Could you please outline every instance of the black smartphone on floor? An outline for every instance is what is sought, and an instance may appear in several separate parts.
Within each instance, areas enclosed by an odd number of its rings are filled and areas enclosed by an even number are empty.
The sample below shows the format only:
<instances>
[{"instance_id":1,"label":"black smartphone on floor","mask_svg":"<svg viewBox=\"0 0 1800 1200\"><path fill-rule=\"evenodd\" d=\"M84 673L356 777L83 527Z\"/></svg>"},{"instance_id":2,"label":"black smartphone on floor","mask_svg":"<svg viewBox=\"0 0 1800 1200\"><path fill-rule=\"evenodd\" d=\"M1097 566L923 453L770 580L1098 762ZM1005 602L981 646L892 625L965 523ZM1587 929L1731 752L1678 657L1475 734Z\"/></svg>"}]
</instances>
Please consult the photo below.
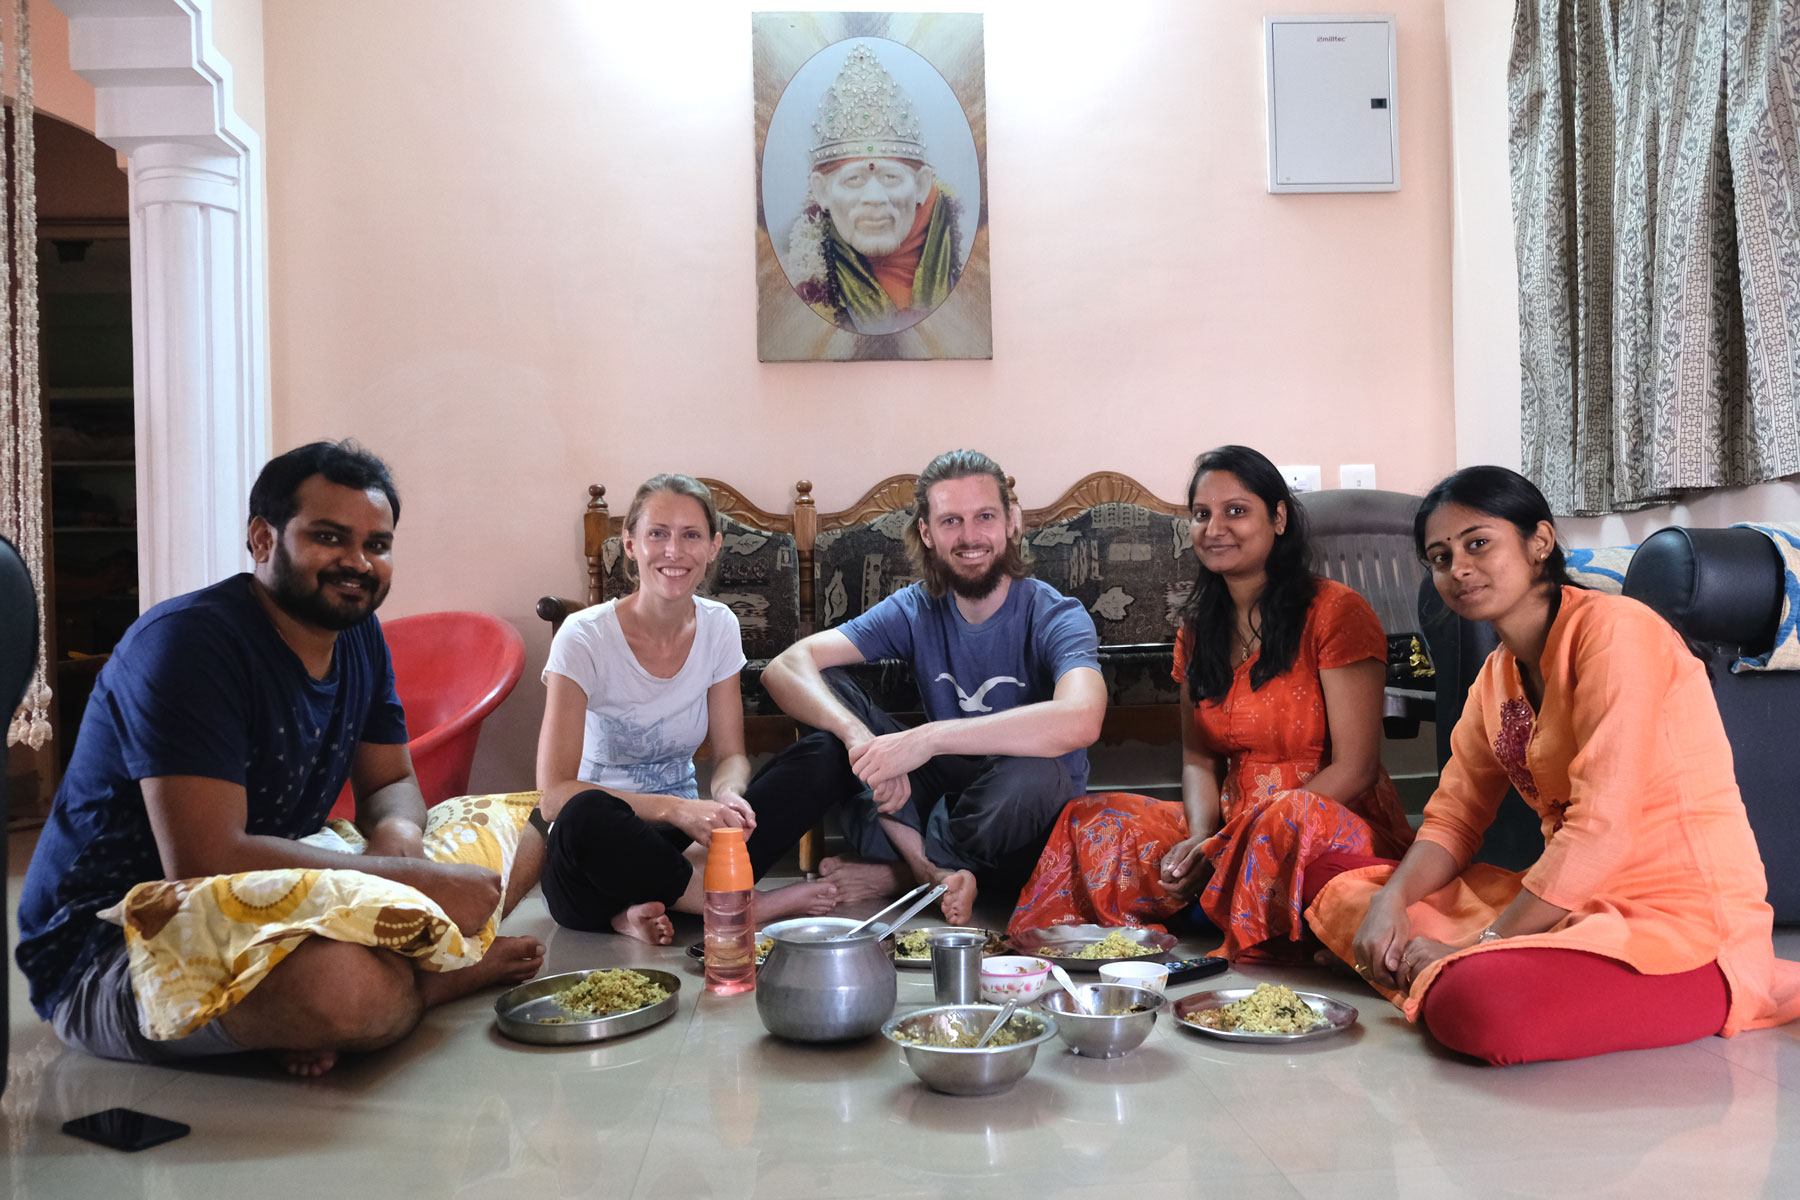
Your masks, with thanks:
<instances>
[{"instance_id":1,"label":"black smartphone on floor","mask_svg":"<svg viewBox=\"0 0 1800 1200\"><path fill-rule=\"evenodd\" d=\"M116 1107L65 1122L62 1132L108 1147L125 1151L137 1151L185 1136L191 1131L189 1125L121 1107Z\"/></svg>"}]
</instances>

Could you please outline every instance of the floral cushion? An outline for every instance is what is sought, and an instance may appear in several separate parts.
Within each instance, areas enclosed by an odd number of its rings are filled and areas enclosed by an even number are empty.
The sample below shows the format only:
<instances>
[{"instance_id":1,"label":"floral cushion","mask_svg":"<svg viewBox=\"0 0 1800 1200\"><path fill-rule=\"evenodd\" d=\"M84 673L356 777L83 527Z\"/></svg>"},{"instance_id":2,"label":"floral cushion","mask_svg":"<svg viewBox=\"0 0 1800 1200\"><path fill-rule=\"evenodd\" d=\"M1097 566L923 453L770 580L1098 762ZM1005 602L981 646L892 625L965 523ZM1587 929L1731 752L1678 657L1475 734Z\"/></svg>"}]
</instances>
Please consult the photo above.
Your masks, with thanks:
<instances>
[{"instance_id":1,"label":"floral cushion","mask_svg":"<svg viewBox=\"0 0 1800 1200\"><path fill-rule=\"evenodd\" d=\"M1107 690L1109 707L1179 704L1181 699L1180 686L1172 679L1173 645L1101 646L1100 663Z\"/></svg>"},{"instance_id":2,"label":"floral cushion","mask_svg":"<svg viewBox=\"0 0 1800 1200\"><path fill-rule=\"evenodd\" d=\"M869 522L844 528L822 531L817 536L814 551L816 629L823 630L836 627L870 609L881 600L914 582L917 577L907 555L903 532L910 518L910 510L893 510Z\"/></svg>"},{"instance_id":3,"label":"floral cushion","mask_svg":"<svg viewBox=\"0 0 1800 1200\"><path fill-rule=\"evenodd\" d=\"M1172 642L1177 628L1179 610L1191 591L1195 570L1188 535L1188 521L1122 501L1097 504L1068 519L1025 533L1025 549L1037 577L1082 602L1093 617L1102 646Z\"/></svg>"},{"instance_id":4,"label":"floral cushion","mask_svg":"<svg viewBox=\"0 0 1800 1200\"><path fill-rule=\"evenodd\" d=\"M752 661L769 659L800 638L798 552L794 535L753 528L727 517L723 520L722 549L700 593L731 607L740 623L744 654ZM607 597L622 597L636 588L636 581L618 537L609 537L603 545L602 558Z\"/></svg>"}]
</instances>

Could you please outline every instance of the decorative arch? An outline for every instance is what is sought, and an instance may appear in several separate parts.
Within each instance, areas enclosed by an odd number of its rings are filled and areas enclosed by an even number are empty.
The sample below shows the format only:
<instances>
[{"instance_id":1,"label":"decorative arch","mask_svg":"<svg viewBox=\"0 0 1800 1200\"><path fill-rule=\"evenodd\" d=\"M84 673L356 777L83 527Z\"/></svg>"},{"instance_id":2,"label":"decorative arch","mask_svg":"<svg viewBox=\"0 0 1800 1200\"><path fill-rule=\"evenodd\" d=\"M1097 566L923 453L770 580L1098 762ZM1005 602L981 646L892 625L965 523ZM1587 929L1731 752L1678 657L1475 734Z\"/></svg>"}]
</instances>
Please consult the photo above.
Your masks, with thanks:
<instances>
[{"instance_id":1,"label":"decorative arch","mask_svg":"<svg viewBox=\"0 0 1800 1200\"><path fill-rule=\"evenodd\" d=\"M265 221L261 140L232 107L230 66L212 44L212 0L52 0L68 18L70 67L95 88L95 136L125 155L129 180L140 591L142 608L242 570L247 563L244 528L249 488L268 453Z\"/></svg>"}]
</instances>

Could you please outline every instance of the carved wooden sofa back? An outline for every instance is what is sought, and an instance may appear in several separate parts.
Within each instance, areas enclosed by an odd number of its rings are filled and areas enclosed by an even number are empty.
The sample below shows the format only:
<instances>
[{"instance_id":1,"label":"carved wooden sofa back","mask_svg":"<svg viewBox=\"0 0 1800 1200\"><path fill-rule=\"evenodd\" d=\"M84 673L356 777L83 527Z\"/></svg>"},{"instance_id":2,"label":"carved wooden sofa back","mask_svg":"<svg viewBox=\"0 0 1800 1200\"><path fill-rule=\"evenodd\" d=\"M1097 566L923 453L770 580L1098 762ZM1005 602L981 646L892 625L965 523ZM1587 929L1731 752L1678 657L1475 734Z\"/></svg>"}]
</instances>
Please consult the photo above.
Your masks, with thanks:
<instances>
[{"instance_id":1,"label":"carved wooden sofa back","mask_svg":"<svg viewBox=\"0 0 1800 1200\"><path fill-rule=\"evenodd\" d=\"M833 629L864 612L917 579L905 547L904 530L911 518L916 475L895 475L878 482L848 508L820 514L811 508L810 484L802 480L796 510L801 529L803 587L810 584L811 632ZM849 672L887 711L916 712L921 704L909 667L896 661L859 664Z\"/></svg>"},{"instance_id":2,"label":"carved wooden sofa back","mask_svg":"<svg viewBox=\"0 0 1800 1200\"><path fill-rule=\"evenodd\" d=\"M1108 712L1102 740L1138 739L1160 741L1179 736L1179 692L1170 675L1179 611L1192 588L1194 572L1185 505L1160 499L1130 476L1103 470L1082 478L1050 505L1026 511L1024 544L1037 577L1080 601L1094 620L1101 647L1101 667L1108 688Z\"/></svg>"}]
</instances>

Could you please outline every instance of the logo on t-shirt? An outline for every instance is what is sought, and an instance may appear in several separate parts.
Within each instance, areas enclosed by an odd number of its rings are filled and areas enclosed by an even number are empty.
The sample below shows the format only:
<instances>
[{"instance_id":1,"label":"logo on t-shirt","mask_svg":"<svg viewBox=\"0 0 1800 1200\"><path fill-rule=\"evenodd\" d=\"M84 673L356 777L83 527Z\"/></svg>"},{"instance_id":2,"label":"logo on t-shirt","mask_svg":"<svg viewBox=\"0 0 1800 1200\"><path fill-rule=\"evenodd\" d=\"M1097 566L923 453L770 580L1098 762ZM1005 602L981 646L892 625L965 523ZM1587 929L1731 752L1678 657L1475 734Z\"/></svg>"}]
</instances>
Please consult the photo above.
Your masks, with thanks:
<instances>
[{"instance_id":1,"label":"logo on t-shirt","mask_svg":"<svg viewBox=\"0 0 1800 1200\"><path fill-rule=\"evenodd\" d=\"M978 688L972 696L964 692L960 685L950 673L942 673L937 677L937 681L949 680L957 692L959 709L968 713L984 713L993 711L992 706L983 703L986 694L998 684L1007 683L1023 687L1024 681L1008 676L994 677L987 680Z\"/></svg>"}]
</instances>

